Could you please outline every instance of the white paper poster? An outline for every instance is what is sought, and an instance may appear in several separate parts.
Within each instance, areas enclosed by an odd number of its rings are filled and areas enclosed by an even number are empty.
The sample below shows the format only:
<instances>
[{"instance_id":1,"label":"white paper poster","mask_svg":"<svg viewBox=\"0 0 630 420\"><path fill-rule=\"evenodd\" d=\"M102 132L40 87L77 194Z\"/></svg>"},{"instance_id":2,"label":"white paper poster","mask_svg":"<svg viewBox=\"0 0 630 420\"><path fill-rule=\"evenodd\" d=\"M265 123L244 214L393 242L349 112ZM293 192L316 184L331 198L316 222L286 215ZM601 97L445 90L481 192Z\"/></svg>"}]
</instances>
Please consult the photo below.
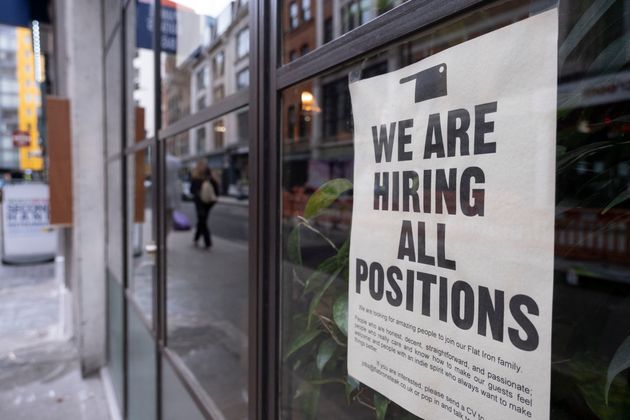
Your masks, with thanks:
<instances>
[{"instance_id":1,"label":"white paper poster","mask_svg":"<svg viewBox=\"0 0 630 420\"><path fill-rule=\"evenodd\" d=\"M8 184L2 190L3 197L2 208L2 242L3 248L2 257L3 261L12 263L36 261L44 261L55 257L57 248L57 238L56 231L51 228L49 221L49 189L47 185L38 183Z\"/></svg>"},{"instance_id":2,"label":"white paper poster","mask_svg":"<svg viewBox=\"0 0 630 420\"><path fill-rule=\"evenodd\" d=\"M450 48L403 69L350 84L355 134L354 200L350 257L348 368L349 374L425 420L450 419L549 419L553 265L557 60L557 12L556 8Z\"/></svg>"}]
</instances>

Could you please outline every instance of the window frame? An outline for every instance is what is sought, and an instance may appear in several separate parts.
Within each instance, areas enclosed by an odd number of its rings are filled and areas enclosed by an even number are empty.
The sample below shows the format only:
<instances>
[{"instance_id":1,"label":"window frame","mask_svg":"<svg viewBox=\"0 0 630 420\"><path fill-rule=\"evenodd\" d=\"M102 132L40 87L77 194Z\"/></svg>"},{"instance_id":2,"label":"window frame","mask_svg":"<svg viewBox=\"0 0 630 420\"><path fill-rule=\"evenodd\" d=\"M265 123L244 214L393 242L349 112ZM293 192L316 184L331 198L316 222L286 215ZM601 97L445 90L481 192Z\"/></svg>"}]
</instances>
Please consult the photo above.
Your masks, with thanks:
<instances>
[{"instance_id":1,"label":"window frame","mask_svg":"<svg viewBox=\"0 0 630 420\"><path fill-rule=\"evenodd\" d=\"M281 360L279 356L280 288L280 261L282 249L280 225L281 207L281 105L278 94L285 88L323 73L415 33L426 30L434 24L485 4L487 0L410 0L335 39L284 65L279 65L282 52L279 47L282 31L282 3L278 1L252 0L246 2L249 8L248 24L238 32L237 40L247 38L247 48L238 48L242 42L236 42L236 61L249 56L250 81L248 87L211 103L207 107L164 127L161 113L155 112L156 136L136 143L130 142L123 129L123 151L107 159L108 163L121 158L123 171L127 161L138 151L151 145L156 165L156 187L157 253L158 265L156 279L156 329L151 331L156 343L158 378L161 378L161 363L169 363L203 415L211 418L212 410L204 393L181 369L168 347L165 327L166 293L165 251L166 235L166 212L158 198L165 196L164 169L166 139L248 106L249 126L250 217L249 280L249 419L279 418L279 371ZM156 110L161 108L161 93L160 30L153 32ZM153 28L161 28L161 1L154 0ZM105 42L105 49L120 48L125 51L124 41L119 45L110 38ZM119 20L124 22L127 10L134 2L126 1L121 8ZM223 64L219 67L221 77L225 76L225 61L229 55L222 49ZM121 109L122 117L127 118L125 103ZM161 389L158 382L157 399L159 407ZM123 200L127 200L126 188L123 184ZM124 303L133 302L128 296L123 296ZM123 65L129 59L123 54ZM216 81L213 73L211 85ZM125 26L119 24L121 32ZM124 223L128 222L125 212Z\"/></svg>"}]
</instances>

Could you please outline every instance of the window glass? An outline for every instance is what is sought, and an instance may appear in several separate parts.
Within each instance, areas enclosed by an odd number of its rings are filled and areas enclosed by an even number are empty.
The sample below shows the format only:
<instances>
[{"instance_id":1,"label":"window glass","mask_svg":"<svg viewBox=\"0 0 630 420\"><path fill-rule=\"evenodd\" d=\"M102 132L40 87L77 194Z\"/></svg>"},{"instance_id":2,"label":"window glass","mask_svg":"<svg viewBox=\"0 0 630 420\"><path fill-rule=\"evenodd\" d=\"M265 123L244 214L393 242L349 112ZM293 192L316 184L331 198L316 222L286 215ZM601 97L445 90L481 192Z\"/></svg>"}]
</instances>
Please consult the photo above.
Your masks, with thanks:
<instances>
[{"instance_id":1,"label":"window glass","mask_svg":"<svg viewBox=\"0 0 630 420\"><path fill-rule=\"evenodd\" d=\"M128 192L128 227L129 231L127 235L128 245L128 288L137 308L149 323L153 321L154 278L156 274L155 235L153 203L155 183L153 168L153 147L148 147L127 156L128 174L127 188Z\"/></svg>"},{"instance_id":2,"label":"window glass","mask_svg":"<svg viewBox=\"0 0 630 420\"><path fill-rule=\"evenodd\" d=\"M240 71L237 75L237 90L240 90L246 87L248 87L249 83L249 68L245 68L245 69Z\"/></svg>"},{"instance_id":3,"label":"window glass","mask_svg":"<svg viewBox=\"0 0 630 420\"><path fill-rule=\"evenodd\" d=\"M219 119L212 124L213 128L213 140L214 148L217 150L223 149L225 145L225 141L224 140L226 128L223 119Z\"/></svg>"},{"instance_id":4,"label":"window glass","mask_svg":"<svg viewBox=\"0 0 630 420\"><path fill-rule=\"evenodd\" d=\"M241 58L249 53L249 29L245 28L238 33L236 48L237 54L237 58Z\"/></svg>"},{"instance_id":5,"label":"window glass","mask_svg":"<svg viewBox=\"0 0 630 420\"><path fill-rule=\"evenodd\" d=\"M249 66L249 33L247 29L249 22L249 6L247 2L238 2L227 0L219 0L208 2L163 2L162 7L163 26L168 29L163 33L162 58L162 122L164 129L181 119L212 105L224 97L236 93L240 87L237 83L237 75ZM224 94L219 98L212 94L218 86L223 86ZM205 102L199 98L205 95Z\"/></svg>"},{"instance_id":6,"label":"window glass","mask_svg":"<svg viewBox=\"0 0 630 420\"><path fill-rule=\"evenodd\" d=\"M204 95L197 97L196 111L199 111L205 108L206 106L206 96Z\"/></svg>"},{"instance_id":7,"label":"window glass","mask_svg":"<svg viewBox=\"0 0 630 420\"><path fill-rule=\"evenodd\" d=\"M118 281L112 278L108 271L107 279L107 369L110 376L117 404L117 408L122 407L124 391L124 359L123 340L124 334L122 312L123 314L123 287Z\"/></svg>"},{"instance_id":8,"label":"window glass","mask_svg":"<svg viewBox=\"0 0 630 420\"><path fill-rule=\"evenodd\" d=\"M197 71L196 76L196 84L197 84L196 88L199 90L205 89L207 86L208 81L207 74L207 68L203 65L201 69Z\"/></svg>"},{"instance_id":9,"label":"window glass","mask_svg":"<svg viewBox=\"0 0 630 420\"><path fill-rule=\"evenodd\" d=\"M106 276L107 280L108 354L108 369L112 379L112 383L118 406L122 408L124 391L124 382L123 321L122 317L123 291L122 242L123 244L121 194L122 185L121 178L121 162L119 158L106 165L108 199L106 204L107 230L107 236L106 259L107 263Z\"/></svg>"},{"instance_id":10,"label":"window glass","mask_svg":"<svg viewBox=\"0 0 630 420\"><path fill-rule=\"evenodd\" d=\"M617 61L610 57L624 56L630 6L624 1L596 2L559 2L560 23L558 89L554 281L552 340L551 419L626 418L630 415L630 388L626 371L615 377L605 402L607 376L615 353L630 335L630 288L624 278L630 260L627 223L630 212L627 191L630 180L627 120L630 110L626 96L616 94L628 78L628 58ZM353 191L344 192L305 228L305 209L314 192L328 181L341 178L352 181L354 160L352 111L348 87L349 74L367 78L396 70L443 50L529 16L536 7L528 1L498 2L458 17L348 65L293 85L282 92L280 113L282 156L282 238L283 248L280 323L280 418L377 418L376 408L383 409L385 403L370 389L347 376L345 337L333 309L347 294L347 261L337 260L341 269L338 279L329 284L331 256L342 255L351 228ZM334 39L344 27L350 29L379 14L394 3L382 3L369 14L364 13L366 1L339 2L339 16L333 19ZM416 418L392 402L378 419ZM314 2L313 6L323 4L325 18L332 15L332 2ZM321 332L306 341L310 327ZM285 31L285 52L291 39ZM301 222L299 240L295 231Z\"/></svg>"},{"instance_id":11,"label":"window glass","mask_svg":"<svg viewBox=\"0 0 630 420\"><path fill-rule=\"evenodd\" d=\"M196 136L196 148L197 154L205 153L206 149L206 141L207 143L206 134L206 127L204 126L199 128L196 131L197 135Z\"/></svg>"},{"instance_id":12,"label":"window glass","mask_svg":"<svg viewBox=\"0 0 630 420\"><path fill-rule=\"evenodd\" d=\"M133 114L134 118L127 118L128 124L128 139L147 138L155 136L154 124L155 120L154 69L154 56L152 38L150 30L152 23L151 19L153 15L153 2L143 1L129 3L126 14L127 22L127 67L128 97L127 101L128 107L128 116ZM136 110L142 110L140 115ZM127 143L132 144L134 140Z\"/></svg>"},{"instance_id":13,"label":"window glass","mask_svg":"<svg viewBox=\"0 0 630 420\"><path fill-rule=\"evenodd\" d=\"M205 416L200 411L187 388L185 387L172 366L170 361L163 357L161 364L163 368L162 382L163 396L161 401L162 409L164 418L171 419L184 418L188 420L205 420Z\"/></svg>"},{"instance_id":14,"label":"window glass","mask_svg":"<svg viewBox=\"0 0 630 420\"><path fill-rule=\"evenodd\" d=\"M318 1L308 0L284 0L279 2L279 7L281 15L282 31L282 64L290 62L290 50L301 50L301 45L306 42L308 51L311 51L332 40L337 38L351 30L362 25L402 3L406 0L343 0L339 1L327 0Z\"/></svg>"},{"instance_id":15,"label":"window glass","mask_svg":"<svg viewBox=\"0 0 630 420\"><path fill-rule=\"evenodd\" d=\"M307 21L311 19L312 15L311 14L311 0L302 0L301 5L302 3L302 17L303 21Z\"/></svg>"},{"instance_id":16,"label":"window glass","mask_svg":"<svg viewBox=\"0 0 630 420\"><path fill-rule=\"evenodd\" d=\"M111 48L107 53L105 57L105 103L106 111L105 115L106 119L105 123L106 131L106 151L108 158L122 151L122 130L121 130L122 112L120 106L122 98L122 81L120 72L122 56L120 48ZM114 31L113 44L119 46L121 41L120 30Z\"/></svg>"},{"instance_id":17,"label":"window glass","mask_svg":"<svg viewBox=\"0 0 630 420\"><path fill-rule=\"evenodd\" d=\"M224 85L219 85L214 88L213 93L213 99L214 103L219 101L225 97L225 92Z\"/></svg>"},{"instance_id":18,"label":"window glass","mask_svg":"<svg viewBox=\"0 0 630 420\"><path fill-rule=\"evenodd\" d=\"M155 343L147 327L141 320L138 313L131 307L128 314L127 344L128 348L128 404L129 418L140 420L152 420L156 418L156 384L157 380Z\"/></svg>"},{"instance_id":19,"label":"window glass","mask_svg":"<svg viewBox=\"0 0 630 420\"><path fill-rule=\"evenodd\" d=\"M289 6L289 18L290 28L293 29L297 28L299 24L298 9L298 5L296 2L292 2Z\"/></svg>"},{"instance_id":20,"label":"window glass","mask_svg":"<svg viewBox=\"0 0 630 420\"><path fill-rule=\"evenodd\" d=\"M214 55L213 60L213 72L214 72L213 76L216 78L223 76L224 73L225 63L224 61L225 59L224 51L219 51Z\"/></svg>"},{"instance_id":21,"label":"window glass","mask_svg":"<svg viewBox=\"0 0 630 420\"><path fill-rule=\"evenodd\" d=\"M154 147L148 146L125 156L127 163L127 209L126 207L127 225L126 239L127 243L127 295L133 302L134 316L141 318L146 326L153 327L154 300L156 268L156 257L154 250L156 239L153 196L155 187L154 172ZM155 102L154 53L151 33L154 4L149 1L136 1L129 3L126 9L126 37L127 107L127 148L155 135ZM140 362L140 366L135 366L140 359L136 358L133 362L129 360L129 370L139 375L138 368L151 366ZM141 340L134 344L144 343L145 351L147 345ZM141 391L151 392L150 388Z\"/></svg>"},{"instance_id":22,"label":"window glass","mask_svg":"<svg viewBox=\"0 0 630 420\"><path fill-rule=\"evenodd\" d=\"M247 108L227 114L207 125L195 127L186 139L170 138L166 144L166 197L165 206L167 221L167 345L185 368L214 402L220 413L217 418L243 418L247 417L248 277L248 198L249 194L248 161L249 129ZM188 143L188 138L199 141L203 138L207 147L181 145L182 140Z\"/></svg>"}]
</instances>

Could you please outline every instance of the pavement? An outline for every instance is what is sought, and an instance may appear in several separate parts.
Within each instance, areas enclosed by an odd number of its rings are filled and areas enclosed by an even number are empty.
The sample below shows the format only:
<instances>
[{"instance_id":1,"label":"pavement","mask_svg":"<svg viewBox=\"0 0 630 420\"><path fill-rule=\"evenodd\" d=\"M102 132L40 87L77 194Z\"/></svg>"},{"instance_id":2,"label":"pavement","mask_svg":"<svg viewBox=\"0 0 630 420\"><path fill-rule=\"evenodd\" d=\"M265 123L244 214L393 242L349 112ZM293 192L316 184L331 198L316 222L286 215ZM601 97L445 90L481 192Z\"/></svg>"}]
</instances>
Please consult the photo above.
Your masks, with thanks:
<instances>
[{"instance_id":1,"label":"pavement","mask_svg":"<svg viewBox=\"0 0 630 420\"><path fill-rule=\"evenodd\" d=\"M246 201L224 198L211 211L208 221L214 243L210 250L193 245L194 224L196 220L194 206L189 202L182 202L178 210L185 213L193 225L193 229L186 231L170 231L167 240L167 309L168 347L176 353L198 383L206 392L213 410L213 419L245 419L247 415L247 374L248 268L248 209ZM130 280L134 302L146 319L150 321L152 313L153 257L143 252L137 252L133 260L133 268ZM146 222L142 228L143 244L151 242L150 226ZM152 220L148 213L145 220Z\"/></svg>"},{"instance_id":2,"label":"pavement","mask_svg":"<svg viewBox=\"0 0 630 420\"><path fill-rule=\"evenodd\" d=\"M67 295L64 289L55 278L55 263L28 266L14 266L0 265L0 354L0 420L43 419L51 420L72 419L106 420L110 418L102 384L98 375L82 379L76 348L66 333L68 320L64 318L64 308Z\"/></svg>"},{"instance_id":3,"label":"pavement","mask_svg":"<svg viewBox=\"0 0 630 420\"><path fill-rule=\"evenodd\" d=\"M230 203L222 202L215 206L210 214L209 223L213 238L213 245L210 250L192 245L193 231L169 233L167 251L167 307L168 345L183 361L204 389L215 407L215 418L242 419L247 418L247 363L248 279L247 206L239 202ZM191 221L195 220L193 207L184 204L180 210L188 213Z\"/></svg>"}]
</instances>

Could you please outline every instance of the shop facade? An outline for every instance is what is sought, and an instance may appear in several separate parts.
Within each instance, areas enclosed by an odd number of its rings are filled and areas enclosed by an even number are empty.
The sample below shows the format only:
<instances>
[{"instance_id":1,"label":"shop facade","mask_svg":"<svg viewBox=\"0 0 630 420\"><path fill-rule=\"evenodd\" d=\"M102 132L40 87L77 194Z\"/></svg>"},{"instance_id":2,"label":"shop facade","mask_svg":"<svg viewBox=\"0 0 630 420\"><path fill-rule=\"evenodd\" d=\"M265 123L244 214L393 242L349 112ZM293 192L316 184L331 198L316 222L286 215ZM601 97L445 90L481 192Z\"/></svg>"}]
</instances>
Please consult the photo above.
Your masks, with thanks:
<instances>
[{"instance_id":1,"label":"shop facade","mask_svg":"<svg viewBox=\"0 0 630 420\"><path fill-rule=\"evenodd\" d=\"M353 106L349 85L399 70L468 42L556 9L558 18L556 137L553 174L542 169L535 174L555 188L553 247L548 285L553 284L550 349L549 400L550 418L628 418L630 410L627 339L630 335L630 215L627 202L630 185L630 75L630 6L625 1L428 1L324 0L230 1L220 10L174 1L134 0L103 3L107 286L107 375L122 419L417 418L410 411L348 374L348 284L354 263L347 253L353 220L355 162L354 118L360 110ZM193 241L196 213L189 186L197 164L206 166L219 185L220 198L208 217L214 241L209 251ZM526 252L518 258L523 268L530 264ZM425 386L441 382L429 373ZM177 217L189 220L191 227L177 225ZM520 239L507 234L505 245Z\"/></svg>"}]
</instances>

